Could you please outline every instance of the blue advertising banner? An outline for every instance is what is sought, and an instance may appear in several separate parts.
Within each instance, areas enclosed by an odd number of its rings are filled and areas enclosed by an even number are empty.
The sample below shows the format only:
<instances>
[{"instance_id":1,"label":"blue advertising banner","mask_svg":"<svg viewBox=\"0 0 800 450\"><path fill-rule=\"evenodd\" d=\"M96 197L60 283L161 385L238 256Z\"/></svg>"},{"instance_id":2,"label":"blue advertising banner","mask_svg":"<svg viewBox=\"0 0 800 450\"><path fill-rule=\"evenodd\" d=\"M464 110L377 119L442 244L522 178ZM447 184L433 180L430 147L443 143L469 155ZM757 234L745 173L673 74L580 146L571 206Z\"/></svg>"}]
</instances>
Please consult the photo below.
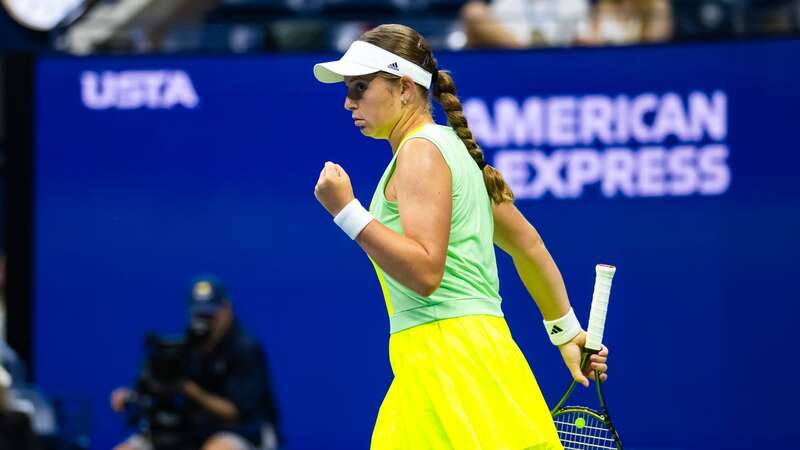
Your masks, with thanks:
<instances>
[{"instance_id":1,"label":"blue advertising banner","mask_svg":"<svg viewBox=\"0 0 800 450\"><path fill-rule=\"evenodd\" d=\"M143 340L146 332L180 333L187 325L186 298L189 279L199 272L214 272L227 282L238 320L265 346L281 414L286 449L367 449L377 410L392 378L387 356L388 322L380 288L369 260L334 224L312 193L324 161L340 163L350 174L357 198L368 201L392 152L387 143L363 137L343 108L345 88L315 82L311 65L335 55L300 56L43 58L38 64L35 175L35 360L38 382L51 394L90 401L92 449L109 449L133 432L108 406L112 389L132 383L143 360ZM440 54L440 66L452 72L471 128L491 164L500 169L516 193L518 206L540 232L560 268L577 314L586 324L596 262L618 265L611 296L605 341L611 350L607 399L627 449L787 448L800 439L793 407L797 396L791 382L798 368L791 331L800 311L791 281L798 273L792 257L800 250L800 189L796 184L798 166L796 105L800 104L800 40L777 40L699 45ZM570 375L544 333L539 314L506 255L497 250L504 310L515 338L526 355L549 404L555 404Z\"/></svg>"}]
</instances>

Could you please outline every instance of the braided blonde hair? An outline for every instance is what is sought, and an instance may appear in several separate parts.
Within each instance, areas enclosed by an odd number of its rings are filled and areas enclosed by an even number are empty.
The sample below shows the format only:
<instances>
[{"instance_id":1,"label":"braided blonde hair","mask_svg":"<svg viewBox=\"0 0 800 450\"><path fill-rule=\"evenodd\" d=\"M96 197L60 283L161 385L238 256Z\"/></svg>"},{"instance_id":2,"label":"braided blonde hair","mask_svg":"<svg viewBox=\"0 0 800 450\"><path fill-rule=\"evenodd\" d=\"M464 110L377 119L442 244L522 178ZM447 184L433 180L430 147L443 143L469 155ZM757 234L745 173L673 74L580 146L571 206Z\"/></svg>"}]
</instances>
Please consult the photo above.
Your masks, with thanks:
<instances>
[{"instance_id":1,"label":"braided blonde hair","mask_svg":"<svg viewBox=\"0 0 800 450\"><path fill-rule=\"evenodd\" d=\"M422 36L416 30L403 25L390 24L379 26L368 31L361 36L359 40L375 45L404 58L418 65L433 75L433 81L432 90L433 98L441 104L448 118L448 123L454 130L482 172L487 191L493 203L498 204L506 202L513 202L515 196L498 171L486 163L483 153L474 138L469 128L461 103L456 94L456 88L452 77L448 72L438 69L436 61L429 46ZM428 92L424 87L416 85L422 91L423 98L427 98Z\"/></svg>"}]
</instances>

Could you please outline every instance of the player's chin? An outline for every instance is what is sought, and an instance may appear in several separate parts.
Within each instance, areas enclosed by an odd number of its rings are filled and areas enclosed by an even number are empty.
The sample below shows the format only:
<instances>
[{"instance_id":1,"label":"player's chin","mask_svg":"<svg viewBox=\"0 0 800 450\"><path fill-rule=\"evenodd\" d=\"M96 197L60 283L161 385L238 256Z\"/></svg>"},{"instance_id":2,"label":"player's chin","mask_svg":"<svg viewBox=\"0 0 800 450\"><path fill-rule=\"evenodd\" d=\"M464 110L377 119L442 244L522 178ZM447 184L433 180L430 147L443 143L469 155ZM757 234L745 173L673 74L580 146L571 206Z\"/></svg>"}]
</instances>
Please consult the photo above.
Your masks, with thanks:
<instances>
[{"instance_id":1,"label":"player's chin","mask_svg":"<svg viewBox=\"0 0 800 450\"><path fill-rule=\"evenodd\" d=\"M367 125L363 125L365 126L359 127L359 130L364 136L369 137L374 139L378 139L379 137L375 129Z\"/></svg>"}]
</instances>

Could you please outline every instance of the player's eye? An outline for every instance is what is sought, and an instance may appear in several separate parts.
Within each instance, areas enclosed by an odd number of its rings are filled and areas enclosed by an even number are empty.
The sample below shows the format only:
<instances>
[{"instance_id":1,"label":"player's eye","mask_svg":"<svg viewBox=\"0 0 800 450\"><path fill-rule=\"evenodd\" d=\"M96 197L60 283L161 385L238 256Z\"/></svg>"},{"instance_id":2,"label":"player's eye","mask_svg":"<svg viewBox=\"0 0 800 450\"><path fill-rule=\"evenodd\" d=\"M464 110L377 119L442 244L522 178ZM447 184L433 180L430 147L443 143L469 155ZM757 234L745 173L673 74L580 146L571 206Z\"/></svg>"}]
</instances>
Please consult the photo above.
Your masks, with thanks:
<instances>
[{"instance_id":1,"label":"player's eye","mask_svg":"<svg viewBox=\"0 0 800 450\"><path fill-rule=\"evenodd\" d=\"M369 87L369 82L364 80L358 80L351 83L348 87L348 97L353 100L360 100Z\"/></svg>"}]
</instances>

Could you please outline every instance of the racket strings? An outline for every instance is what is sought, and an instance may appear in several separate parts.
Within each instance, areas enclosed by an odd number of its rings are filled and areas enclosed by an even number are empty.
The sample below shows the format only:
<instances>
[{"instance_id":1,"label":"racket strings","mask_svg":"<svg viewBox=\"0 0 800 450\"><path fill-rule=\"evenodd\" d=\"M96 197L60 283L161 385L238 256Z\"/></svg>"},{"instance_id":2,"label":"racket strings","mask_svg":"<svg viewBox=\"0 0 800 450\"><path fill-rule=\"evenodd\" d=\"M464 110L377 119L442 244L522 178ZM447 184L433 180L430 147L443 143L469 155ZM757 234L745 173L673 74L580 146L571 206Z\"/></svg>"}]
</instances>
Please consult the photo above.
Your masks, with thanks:
<instances>
[{"instance_id":1,"label":"racket strings","mask_svg":"<svg viewBox=\"0 0 800 450\"><path fill-rule=\"evenodd\" d=\"M617 450L617 445L612 433L604 422L591 415L580 412L569 412L556 416L554 419L559 437L565 450L603 449L606 450Z\"/></svg>"}]
</instances>

